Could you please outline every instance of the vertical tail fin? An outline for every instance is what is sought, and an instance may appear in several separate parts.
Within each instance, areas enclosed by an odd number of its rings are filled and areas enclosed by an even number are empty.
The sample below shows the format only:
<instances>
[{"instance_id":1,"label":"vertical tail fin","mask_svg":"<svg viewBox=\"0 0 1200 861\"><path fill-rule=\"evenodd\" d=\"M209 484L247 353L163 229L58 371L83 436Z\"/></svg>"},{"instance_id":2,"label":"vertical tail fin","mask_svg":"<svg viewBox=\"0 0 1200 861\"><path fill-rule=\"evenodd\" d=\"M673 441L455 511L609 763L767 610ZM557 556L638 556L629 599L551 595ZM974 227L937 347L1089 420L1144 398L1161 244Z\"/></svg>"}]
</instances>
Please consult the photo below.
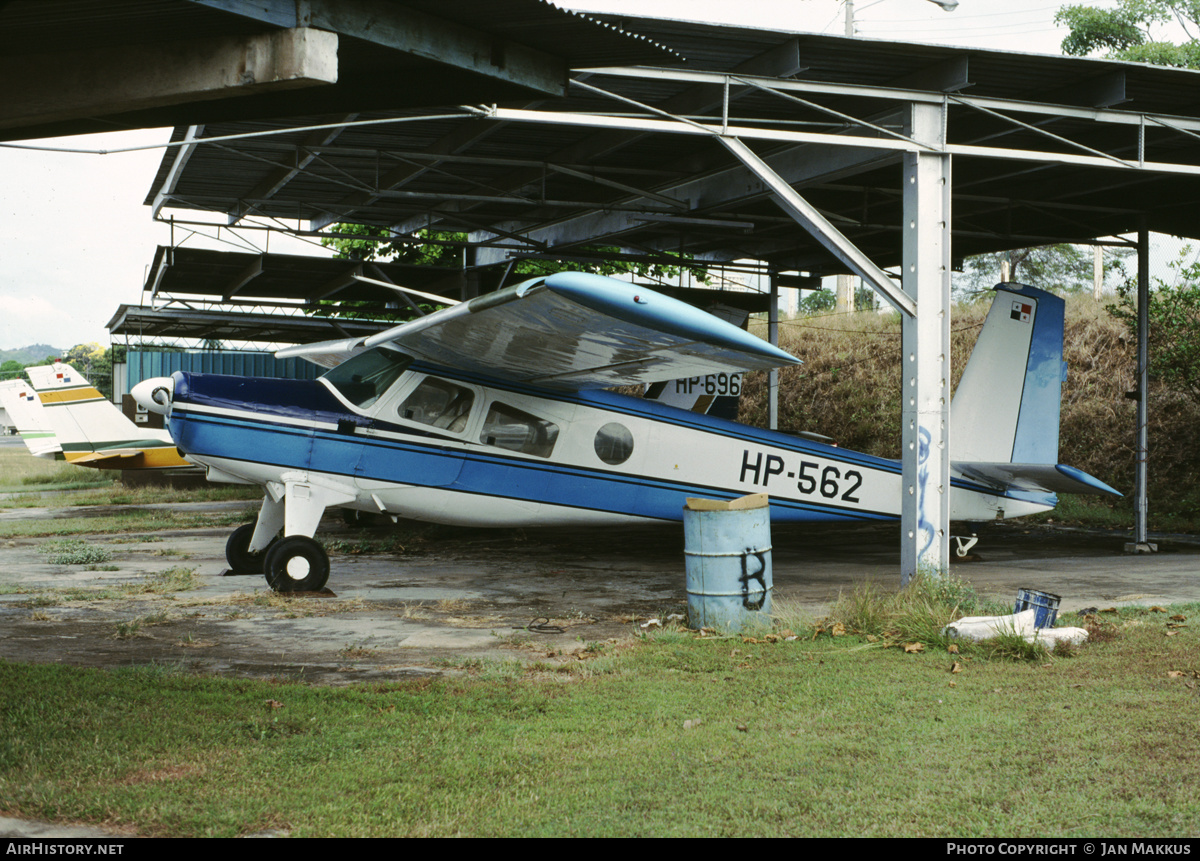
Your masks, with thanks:
<instances>
[{"instance_id":1,"label":"vertical tail fin","mask_svg":"<svg viewBox=\"0 0 1200 861\"><path fill-rule=\"evenodd\" d=\"M951 408L951 447L953 460L999 463L1056 464L1058 456L1061 387L1067 369L1062 356L1065 304L1061 298L1035 288L1017 284L997 285L996 295L956 391Z\"/></svg>"},{"instance_id":2,"label":"vertical tail fin","mask_svg":"<svg viewBox=\"0 0 1200 861\"><path fill-rule=\"evenodd\" d=\"M993 486L1008 496L1015 492L1044 494L1043 504L1054 505L1054 493L1095 493L1120 496L1118 491L1080 470L1058 463L1061 387L1067 373L1063 355L1065 304L1061 298L1041 290L1018 284L1001 284L954 396L951 411L951 456L953 467L966 477Z\"/></svg>"},{"instance_id":3,"label":"vertical tail fin","mask_svg":"<svg viewBox=\"0 0 1200 861\"><path fill-rule=\"evenodd\" d=\"M35 456L47 458L62 458L62 451L53 432L46 421L41 403L33 389L21 379L0 382L0 402L31 454Z\"/></svg>"},{"instance_id":4,"label":"vertical tail fin","mask_svg":"<svg viewBox=\"0 0 1200 861\"><path fill-rule=\"evenodd\" d=\"M90 451L113 444L127 443L139 436L136 427L130 422L81 374L69 365L57 363L53 365L26 368L26 373L42 404L48 422L68 458L73 452Z\"/></svg>"},{"instance_id":5,"label":"vertical tail fin","mask_svg":"<svg viewBox=\"0 0 1200 861\"><path fill-rule=\"evenodd\" d=\"M32 386L41 401L48 424L55 434L66 459L74 464L109 469L152 469L190 467L178 454L167 432L139 427L127 418L76 370L69 365L57 363L52 366L38 366L25 369Z\"/></svg>"}]
</instances>

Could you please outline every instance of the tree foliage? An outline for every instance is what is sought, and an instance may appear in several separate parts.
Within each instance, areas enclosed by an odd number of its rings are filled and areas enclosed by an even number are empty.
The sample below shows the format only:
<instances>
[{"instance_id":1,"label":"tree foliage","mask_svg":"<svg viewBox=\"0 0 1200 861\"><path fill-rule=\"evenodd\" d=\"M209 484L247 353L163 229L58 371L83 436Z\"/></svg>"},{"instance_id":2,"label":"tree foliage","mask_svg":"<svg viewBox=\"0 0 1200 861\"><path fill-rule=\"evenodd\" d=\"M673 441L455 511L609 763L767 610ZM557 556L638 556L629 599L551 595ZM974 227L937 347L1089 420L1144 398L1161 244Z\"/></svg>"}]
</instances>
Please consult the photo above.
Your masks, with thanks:
<instances>
[{"instance_id":1,"label":"tree foliage","mask_svg":"<svg viewBox=\"0 0 1200 861\"><path fill-rule=\"evenodd\" d=\"M461 251L453 243L465 243L467 234L424 230L415 231L410 238L393 237L386 228L350 223L339 223L332 226L333 236L321 238L321 245L334 249L336 258L367 261L385 261L426 266L449 267L461 264Z\"/></svg>"},{"instance_id":2,"label":"tree foliage","mask_svg":"<svg viewBox=\"0 0 1200 861\"><path fill-rule=\"evenodd\" d=\"M1185 257L1191 250L1186 248L1182 255L1172 266L1178 273L1177 283L1169 284L1157 277L1148 298L1147 310L1149 325L1148 345L1150 353L1149 374L1151 379L1187 396L1200 405L1200 261L1185 262ZM1136 340L1137 324L1136 291L1133 282L1126 282L1118 291L1119 302L1108 306L1108 312L1125 323L1132 337Z\"/></svg>"},{"instance_id":3,"label":"tree foliage","mask_svg":"<svg viewBox=\"0 0 1200 861\"><path fill-rule=\"evenodd\" d=\"M1028 284L1061 295L1090 291L1094 283L1094 262L1091 247L1066 244L1058 244L979 255L965 259L962 273L957 274L954 280L954 291L958 299L967 300L983 296L1001 280L1002 263L1009 263L1009 281ZM1124 260L1133 252L1123 249L1109 249L1106 253L1105 266L1109 276L1114 272L1120 277L1125 277Z\"/></svg>"},{"instance_id":4,"label":"tree foliage","mask_svg":"<svg viewBox=\"0 0 1200 861\"><path fill-rule=\"evenodd\" d=\"M462 266L460 245L468 242L467 234L423 229L405 237L393 237L386 228L355 224L342 223L331 227L335 235L321 239L322 246L333 248L337 258L371 261L384 261L436 267ZM609 276L627 274L664 281L676 279L686 266L699 281L707 282L703 267L687 266L686 258L680 257L680 266L620 260L621 250L613 245L580 249L582 256L595 256L596 262L527 259L518 261L513 268L514 274L532 277L540 277L563 271L580 271ZM664 256L672 257L679 256L664 251Z\"/></svg>"},{"instance_id":5,"label":"tree foliage","mask_svg":"<svg viewBox=\"0 0 1200 861\"><path fill-rule=\"evenodd\" d=\"M1061 44L1064 54L1079 56L1098 54L1107 58L1179 67L1200 68L1200 43L1196 38L1200 33L1200 0L1118 0L1116 8L1100 9L1084 5L1070 5L1061 7L1055 18L1057 24L1068 26L1071 31ZM1177 26L1186 38L1180 45L1167 40L1163 31L1172 25Z\"/></svg>"}]
</instances>

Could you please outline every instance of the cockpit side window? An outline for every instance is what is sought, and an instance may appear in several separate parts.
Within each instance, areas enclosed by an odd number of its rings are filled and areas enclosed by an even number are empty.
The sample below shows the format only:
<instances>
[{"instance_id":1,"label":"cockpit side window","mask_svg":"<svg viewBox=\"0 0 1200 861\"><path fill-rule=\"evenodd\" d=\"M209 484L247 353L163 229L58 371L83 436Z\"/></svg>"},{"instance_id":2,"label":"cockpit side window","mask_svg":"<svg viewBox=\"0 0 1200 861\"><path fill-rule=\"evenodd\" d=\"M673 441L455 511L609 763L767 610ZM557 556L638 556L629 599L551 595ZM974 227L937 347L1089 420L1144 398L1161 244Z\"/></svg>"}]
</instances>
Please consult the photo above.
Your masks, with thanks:
<instances>
[{"instance_id":1,"label":"cockpit side window","mask_svg":"<svg viewBox=\"0 0 1200 861\"><path fill-rule=\"evenodd\" d=\"M353 357L325 374L322 378L332 385L346 399L360 408L366 409L373 405L393 384L412 362L412 357L389 348L378 347Z\"/></svg>"},{"instance_id":2,"label":"cockpit side window","mask_svg":"<svg viewBox=\"0 0 1200 861\"><path fill-rule=\"evenodd\" d=\"M466 427L475 394L469 389L439 379L425 378L397 409L399 417L456 433L462 432Z\"/></svg>"},{"instance_id":3,"label":"cockpit side window","mask_svg":"<svg viewBox=\"0 0 1200 861\"><path fill-rule=\"evenodd\" d=\"M559 432L558 425L499 402L493 402L490 407L480 435L480 443L545 458L550 456Z\"/></svg>"}]
</instances>

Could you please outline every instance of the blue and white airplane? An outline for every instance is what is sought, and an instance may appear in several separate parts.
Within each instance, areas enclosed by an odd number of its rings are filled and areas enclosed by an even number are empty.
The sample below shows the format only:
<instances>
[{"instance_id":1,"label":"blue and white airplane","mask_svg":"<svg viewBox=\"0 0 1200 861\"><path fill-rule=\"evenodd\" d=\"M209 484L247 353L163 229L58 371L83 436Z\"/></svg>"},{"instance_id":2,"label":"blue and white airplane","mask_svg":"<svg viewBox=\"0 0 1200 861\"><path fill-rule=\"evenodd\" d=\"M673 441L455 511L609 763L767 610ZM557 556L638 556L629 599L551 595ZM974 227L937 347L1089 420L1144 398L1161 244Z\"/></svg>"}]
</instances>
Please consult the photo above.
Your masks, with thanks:
<instances>
[{"instance_id":1,"label":"blue and white airplane","mask_svg":"<svg viewBox=\"0 0 1200 861\"><path fill-rule=\"evenodd\" d=\"M290 348L279 355L303 355L332 369L316 381L288 381L180 373L139 383L132 394L147 408L168 415L171 436L187 459L206 466L210 480L262 485L266 492L257 521L233 532L226 549L233 571L262 572L275 591L318 590L328 581L329 559L313 536L328 506L450 524L501 526L613 524L680 520L687 497L727 499L766 492L774 523L893 520L901 512L901 463L604 390L615 386L749 371L796 364L799 360L723 320L645 288L586 273L558 273L461 303L372 336ZM1058 492L1119 494L1105 484L1057 461L1064 303L1050 293L1011 283L1000 287L953 404L952 520L982 521L1052 509Z\"/></svg>"}]
</instances>

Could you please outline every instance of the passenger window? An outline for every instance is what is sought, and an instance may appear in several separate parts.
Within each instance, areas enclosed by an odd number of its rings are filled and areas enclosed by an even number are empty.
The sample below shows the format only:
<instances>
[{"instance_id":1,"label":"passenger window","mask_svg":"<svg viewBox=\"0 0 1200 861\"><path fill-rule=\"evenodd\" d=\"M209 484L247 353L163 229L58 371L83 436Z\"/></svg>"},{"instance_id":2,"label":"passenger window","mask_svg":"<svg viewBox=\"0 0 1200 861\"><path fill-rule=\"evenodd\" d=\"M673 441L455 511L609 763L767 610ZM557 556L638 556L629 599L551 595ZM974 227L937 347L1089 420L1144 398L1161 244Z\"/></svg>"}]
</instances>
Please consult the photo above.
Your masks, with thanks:
<instances>
[{"instance_id":1,"label":"passenger window","mask_svg":"<svg viewBox=\"0 0 1200 861\"><path fill-rule=\"evenodd\" d=\"M489 409L480 438L481 442L488 445L545 458L550 456L558 435L558 428L555 424L501 403L495 401Z\"/></svg>"},{"instance_id":2,"label":"passenger window","mask_svg":"<svg viewBox=\"0 0 1200 861\"><path fill-rule=\"evenodd\" d=\"M456 433L462 432L466 427L470 410L474 400L474 393L470 390L441 380L426 378L405 400L398 408L399 417Z\"/></svg>"},{"instance_id":3,"label":"passenger window","mask_svg":"<svg viewBox=\"0 0 1200 861\"><path fill-rule=\"evenodd\" d=\"M634 444L632 435L628 428L618 423L608 423L598 431L594 440L594 446L597 456L604 462L611 465L618 465L625 462L632 455Z\"/></svg>"}]
</instances>

